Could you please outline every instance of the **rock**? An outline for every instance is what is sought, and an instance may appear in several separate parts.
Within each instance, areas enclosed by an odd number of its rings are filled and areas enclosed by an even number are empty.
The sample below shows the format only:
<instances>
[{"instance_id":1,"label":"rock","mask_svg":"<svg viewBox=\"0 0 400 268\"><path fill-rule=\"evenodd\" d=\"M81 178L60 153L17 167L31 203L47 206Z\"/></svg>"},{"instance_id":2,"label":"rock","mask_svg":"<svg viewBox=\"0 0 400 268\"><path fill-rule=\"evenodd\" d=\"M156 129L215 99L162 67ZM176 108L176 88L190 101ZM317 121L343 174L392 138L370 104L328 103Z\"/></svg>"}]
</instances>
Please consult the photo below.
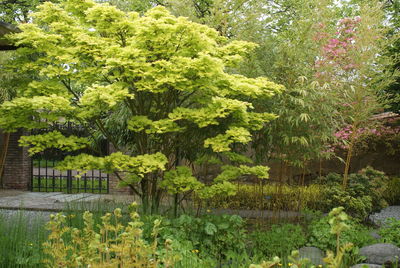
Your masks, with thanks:
<instances>
[{"instance_id":1,"label":"rock","mask_svg":"<svg viewBox=\"0 0 400 268\"><path fill-rule=\"evenodd\" d=\"M363 263L362 264L358 264L351 267L352 268L362 268L366 267L371 268L382 268L382 265L375 264L371 264Z\"/></svg>"},{"instance_id":2,"label":"rock","mask_svg":"<svg viewBox=\"0 0 400 268\"><path fill-rule=\"evenodd\" d=\"M384 225L384 224L388 218L394 218L400 220L400 206L388 206L378 213L376 213L372 215L369 216L369 219L376 225L380 226Z\"/></svg>"},{"instance_id":3,"label":"rock","mask_svg":"<svg viewBox=\"0 0 400 268\"><path fill-rule=\"evenodd\" d=\"M365 256L366 258L366 263L377 264L382 265L389 261L394 262L396 261L396 257L398 258L400 255L400 249L394 245L386 243L377 243L379 244L375 244L363 247L359 251L361 256Z\"/></svg>"},{"instance_id":4,"label":"rock","mask_svg":"<svg viewBox=\"0 0 400 268\"><path fill-rule=\"evenodd\" d=\"M377 240L380 240L382 237L376 232L378 231L372 231L370 234L370 236Z\"/></svg>"},{"instance_id":5,"label":"rock","mask_svg":"<svg viewBox=\"0 0 400 268\"><path fill-rule=\"evenodd\" d=\"M324 257L324 252L318 248L314 247L303 247L299 249L299 254L301 259L302 259L306 258L311 260L312 264L317 265L324 265L323 259Z\"/></svg>"}]
</instances>

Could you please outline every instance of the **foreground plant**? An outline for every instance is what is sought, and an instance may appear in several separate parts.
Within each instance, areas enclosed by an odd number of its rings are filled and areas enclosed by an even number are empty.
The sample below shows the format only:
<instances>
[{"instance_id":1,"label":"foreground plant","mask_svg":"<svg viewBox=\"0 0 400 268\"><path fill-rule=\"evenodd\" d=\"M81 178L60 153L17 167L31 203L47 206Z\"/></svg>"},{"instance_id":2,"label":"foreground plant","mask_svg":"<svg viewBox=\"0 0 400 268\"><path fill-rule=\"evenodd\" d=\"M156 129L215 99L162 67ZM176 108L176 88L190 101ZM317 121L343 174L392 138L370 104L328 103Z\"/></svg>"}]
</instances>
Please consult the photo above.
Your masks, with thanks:
<instances>
[{"instance_id":1,"label":"foreground plant","mask_svg":"<svg viewBox=\"0 0 400 268\"><path fill-rule=\"evenodd\" d=\"M344 207L338 207L331 210L328 216L329 217L330 231L331 234L336 236L336 254L328 249L327 256L323 260L328 268L341 268L342 266L343 260L347 252L353 248L353 243L340 244L340 237L343 232L350 229L350 226L346 223L349 219L348 215L344 211ZM309 259L300 257L299 251L294 250L288 258L288 266L294 268L308 267L315 268L316 266L311 264L311 262ZM272 260L264 262L260 264L254 264L250 265L250 268L269 268L282 266L278 257L274 257ZM322 267L320 264L316 267Z\"/></svg>"},{"instance_id":2,"label":"foreground plant","mask_svg":"<svg viewBox=\"0 0 400 268\"><path fill-rule=\"evenodd\" d=\"M272 260L268 261L264 261L260 264L252 264L248 267L251 268L269 268L281 266L281 264L280 266L281 261L279 257L274 257Z\"/></svg>"},{"instance_id":3,"label":"foreground plant","mask_svg":"<svg viewBox=\"0 0 400 268\"><path fill-rule=\"evenodd\" d=\"M327 256L324 260L327 264L327 268L340 268L342 264L343 259L347 251L348 251L353 247L353 243L346 243L343 245L340 244L340 236L343 231L350 229L350 226L346 223L349 219L347 214L344 211L344 207L333 208L329 215L329 223L331 226L331 234L336 235L336 255L331 251L327 250Z\"/></svg>"},{"instance_id":4,"label":"foreground plant","mask_svg":"<svg viewBox=\"0 0 400 268\"><path fill-rule=\"evenodd\" d=\"M298 268L314 268L317 266L312 265L310 260L307 258L300 258L300 255L298 250L294 250L288 258L288 265L283 267ZM268 261L264 261L263 263L259 264L251 264L249 268L273 268L282 267L281 259L278 257L274 257L272 260ZM320 265L317 267L321 267Z\"/></svg>"},{"instance_id":5,"label":"foreground plant","mask_svg":"<svg viewBox=\"0 0 400 268\"><path fill-rule=\"evenodd\" d=\"M156 267L161 263L166 267L173 267L174 262L177 258L172 254L167 254L170 249L171 240L165 241L165 249L167 253L162 258L157 255L157 237L161 220L155 220L152 235L154 242L150 244L145 241L142 237L142 223L136 210L136 204L132 205L133 210L130 214L131 221L125 226L121 224L122 213L120 208L115 209L113 214L107 212L102 218L102 223L96 227L93 220L93 216L90 212L86 211L83 216L85 227L81 230L70 227L66 224L66 217L60 213L56 215L51 215L51 219L46 228L51 232L48 238L48 241L44 243L44 251L48 256L44 262L49 267Z\"/></svg>"}]
</instances>

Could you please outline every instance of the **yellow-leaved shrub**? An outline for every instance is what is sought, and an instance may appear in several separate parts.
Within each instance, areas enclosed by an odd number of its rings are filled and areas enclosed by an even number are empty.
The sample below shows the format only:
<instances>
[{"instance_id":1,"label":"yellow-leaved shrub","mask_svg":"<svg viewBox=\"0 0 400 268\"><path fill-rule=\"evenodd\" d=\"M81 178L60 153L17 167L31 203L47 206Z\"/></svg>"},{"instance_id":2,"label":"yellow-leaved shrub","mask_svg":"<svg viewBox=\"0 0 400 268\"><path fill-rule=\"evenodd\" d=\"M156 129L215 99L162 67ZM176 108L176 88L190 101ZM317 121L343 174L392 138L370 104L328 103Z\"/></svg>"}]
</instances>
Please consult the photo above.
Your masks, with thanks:
<instances>
[{"instance_id":1,"label":"yellow-leaved shrub","mask_svg":"<svg viewBox=\"0 0 400 268\"><path fill-rule=\"evenodd\" d=\"M321 198L321 194L323 191L323 187L314 184L307 186L275 185L271 184L263 185L262 189L260 185L254 184L253 185L247 184L238 184L236 189L237 191L236 195L232 196L225 196L217 195L207 201L209 207L216 208L245 209L260 209L271 210L298 211L306 208L311 209L317 209L316 204Z\"/></svg>"}]
</instances>

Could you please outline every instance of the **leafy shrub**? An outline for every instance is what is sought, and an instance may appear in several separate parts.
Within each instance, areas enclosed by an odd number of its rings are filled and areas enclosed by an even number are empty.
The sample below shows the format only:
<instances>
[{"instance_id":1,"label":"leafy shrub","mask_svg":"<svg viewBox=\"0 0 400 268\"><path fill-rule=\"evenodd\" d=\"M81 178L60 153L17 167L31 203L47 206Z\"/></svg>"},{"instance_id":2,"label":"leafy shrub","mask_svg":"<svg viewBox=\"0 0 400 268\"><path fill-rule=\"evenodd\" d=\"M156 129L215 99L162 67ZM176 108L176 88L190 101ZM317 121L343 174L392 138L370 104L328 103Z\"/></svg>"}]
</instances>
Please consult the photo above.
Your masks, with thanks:
<instances>
[{"instance_id":1,"label":"leafy shrub","mask_svg":"<svg viewBox=\"0 0 400 268\"><path fill-rule=\"evenodd\" d=\"M382 238L383 242L393 243L394 244L400 247L400 220L396 220L395 218L391 218L389 219L388 219L385 225L379 230L379 234Z\"/></svg>"},{"instance_id":2,"label":"leafy shrub","mask_svg":"<svg viewBox=\"0 0 400 268\"><path fill-rule=\"evenodd\" d=\"M350 181L350 188L353 189L356 194L365 195L371 195L373 207L372 208L372 212L379 211L389 205L384 198L384 194L388 186L389 178L381 171L376 170L371 167L367 167L356 174L354 174L354 178ZM360 189L359 192L356 190Z\"/></svg>"},{"instance_id":3,"label":"leafy shrub","mask_svg":"<svg viewBox=\"0 0 400 268\"><path fill-rule=\"evenodd\" d=\"M275 256L284 257L290 255L291 251L299 248L306 243L306 237L300 225L287 224L282 225L273 225L269 231L257 231L252 233L250 237L253 244L253 253L259 253L265 256L271 257Z\"/></svg>"},{"instance_id":4,"label":"leafy shrub","mask_svg":"<svg viewBox=\"0 0 400 268\"><path fill-rule=\"evenodd\" d=\"M390 205L400 205L400 178L392 178L388 181L387 186L387 187L383 194L383 195L385 199L389 204Z\"/></svg>"},{"instance_id":5,"label":"leafy shrub","mask_svg":"<svg viewBox=\"0 0 400 268\"><path fill-rule=\"evenodd\" d=\"M359 219L364 219L373 212L378 211L387 206L387 202L384 198L384 194L387 188L388 179L383 172L377 171L370 167L368 167L355 174L350 174L348 184L346 189L342 189L342 176L334 173L328 174L326 177L320 178L319 182L327 186L324 189L322 197L318 202L318 205L323 211L328 212L333 208L339 206L343 206L348 214Z\"/></svg>"},{"instance_id":6,"label":"leafy shrub","mask_svg":"<svg viewBox=\"0 0 400 268\"><path fill-rule=\"evenodd\" d=\"M356 218L365 219L372 211L372 200L369 195L365 196L354 196L350 191L342 189L341 185L329 185L323 192L323 197L319 202L319 207L322 211L326 212L333 208L337 206L343 206L348 214Z\"/></svg>"},{"instance_id":7,"label":"leafy shrub","mask_svg":"<svg viewBox=\"0 0 400 268\"><path fill-rule=\"evenodd\" d=\"M300 258L300 256L299 251L295 250L287 257L288 261L287 265L283 267L300 268L315 268L315 266L311 264L310 260L306 258ZM260 264L252 264L248 267L250 268L273 268L282 267L282 262L281 264L282 260L278 257L276 256L271 259L272 260L264 261ZM320 267L322 266L317 266Z\"/></svg>"},{"instance_id":8,"label":"leafy shrub","mask_svg":"<svg viewBox=\"0 0 400 268\"><path fill-rule=\"evenodd\" d=\"M229 252L235 252L237 253L244 252L245 248L246 234L244 227L245 222L240 216L234 215L205 215L201 217L194 217L187 215L182 215L178 218L174 219L163 219L159 236L160 238L160 243L162 243L168 239L175 240L184 243L189 242L193 250L197 252L202 257L212 257L218 259L225 259ZM150 224L145 224L145 237L148 237L152 228L152 222L155 217L151 217L146 221Z\"/></svg>"},{"instance_id":9,"label":"leafy shrub","mask_svg":"<svg viewBox=\"0 0 400 268\"><path fill-rule=\"evenodd\" d=\"M263 190L259 185L242 184L237 185L237 191L236 195L227 197L218 194L208 201L208 206L215 208L246 209L257 209L274 210L297 211L307 208L311 208L316 209L317 200L321 199L321 186L317 185L303 186L277 185L269 184L263 186Z\"/></svg>"},{"instance_id":10,"label":"leafy shrub","mask_svg":"<svg viewBox=\"0 0 400 268\"><path fill-rule=\"evenodd\" d=\"M157 241L156 239L161 221L156 220L152 231L153 243L147 243L142 237L142 227L143 223L139 220L139 216L135 211L131 212L131 221L125 227L121 222L122 215L120 209L116 208L113 214L107 212L102 218L102 223L99 227L99 231L95 230L93 215L86 211L83 215L85 227L81 230L67 226L66 217L60 213L56 215L52 215L47 227L50 232L48 239L44 244L44 252L49 256L45 259L45 263L50 267L81 267L85 266L104 267L157 267L158 263L163 263L165 267L172 267L174 262L179 256L170 251L171 240L166 240L164 251L161 258L157 250Z\"/></svg>"},{"instance_id":11,"label":"leafy shrub","mask_svg":"<svg viewBox=\"0 0 400 268\"><path fill-rule=\"evenodd\" d=\"M317 247L324 251L329 250L336 250L336 238L331 232L331 228L328 217L324 217L322 218L311 223L311 224L308 228L309 235L307 245ZM346 224L351 228L342 232L340 236L340 244L352 243L356 247L362 247L366 245L373 244L375 240L370 234L370 230L366 227L354 221L355 220L347 219Z\"/></svg>"}]
</instances>

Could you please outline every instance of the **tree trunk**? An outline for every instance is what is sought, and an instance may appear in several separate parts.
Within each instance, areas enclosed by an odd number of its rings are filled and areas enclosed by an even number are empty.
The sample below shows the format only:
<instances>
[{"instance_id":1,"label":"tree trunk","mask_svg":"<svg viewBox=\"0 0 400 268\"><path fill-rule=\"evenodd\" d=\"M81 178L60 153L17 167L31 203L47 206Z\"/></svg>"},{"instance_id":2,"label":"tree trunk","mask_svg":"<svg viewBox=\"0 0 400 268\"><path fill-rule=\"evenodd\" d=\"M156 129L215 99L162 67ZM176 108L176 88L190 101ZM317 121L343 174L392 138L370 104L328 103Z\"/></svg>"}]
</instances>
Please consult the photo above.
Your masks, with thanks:
<instances>
[{"instance_id":1,"label":"tree trunk","mask_svg":"<svg viewBox=\"0 0 400 268\"><path fill-rule=\"evenodd\" d=\"M353 152L354 143L356 138L357 130L358 130L356 126L354 125L353 124L352 133L350 139L349 148L348 148L344 171L342 188L345 189L346 189L347 186L349 173L351 160Z\"/></svg>"},{"instance_id":2,"label":"tree trunk","mask_svg":"<svg viewBox=\"0 0 400 268\"><path fill-rule=\"evenodd\" d=\"M3 188L3 176L5 164L7 154L8 150L10 137L10 133L4 133L3 136L3 142L0 154L0 187Z\"/></svg>"},{"instance_id":3,"label":"tree trunk","mask_svg":"<svg viewBox=\"0 0 400 268\"><path fill-rule=\"evenodd\" d=\"M142 195L141 197L143 214L148 214L149 212L149 199L148 182L148 177L147 179L146 177L142 179L141 184Z\"/></svg>"},{"instance_id":4,"label":"tree trunk","mask_svg":"<svg viewBox=\"0 0 400 268\"><path fill-rule=\"evenodd\" d=\"M174 205L173 210L174 218L176 218L178 214L178 205L179 195L177 192L174 196Z\"/></svg>"},{"instance_id":5,"label":"tree trunk","mask_svg":"<svg viewBox=\"0 0 400 268\"><path fill-rule=\"evenodd\" d=\"M322 177L322 160L320 157L319 162L319 177Z\"/></svg>"},{"instance_id":6,"label":"tree trunk","mask_svg":"<svg viewBox=\"0 0 400 268\"><path fill-rule=\"evenodd\" d=\"M303 186L305 186L305 180L306 168L306 164L304 161L303 165L301 179L301 186L305 187Z\"/></svg>"}]
</instances>

